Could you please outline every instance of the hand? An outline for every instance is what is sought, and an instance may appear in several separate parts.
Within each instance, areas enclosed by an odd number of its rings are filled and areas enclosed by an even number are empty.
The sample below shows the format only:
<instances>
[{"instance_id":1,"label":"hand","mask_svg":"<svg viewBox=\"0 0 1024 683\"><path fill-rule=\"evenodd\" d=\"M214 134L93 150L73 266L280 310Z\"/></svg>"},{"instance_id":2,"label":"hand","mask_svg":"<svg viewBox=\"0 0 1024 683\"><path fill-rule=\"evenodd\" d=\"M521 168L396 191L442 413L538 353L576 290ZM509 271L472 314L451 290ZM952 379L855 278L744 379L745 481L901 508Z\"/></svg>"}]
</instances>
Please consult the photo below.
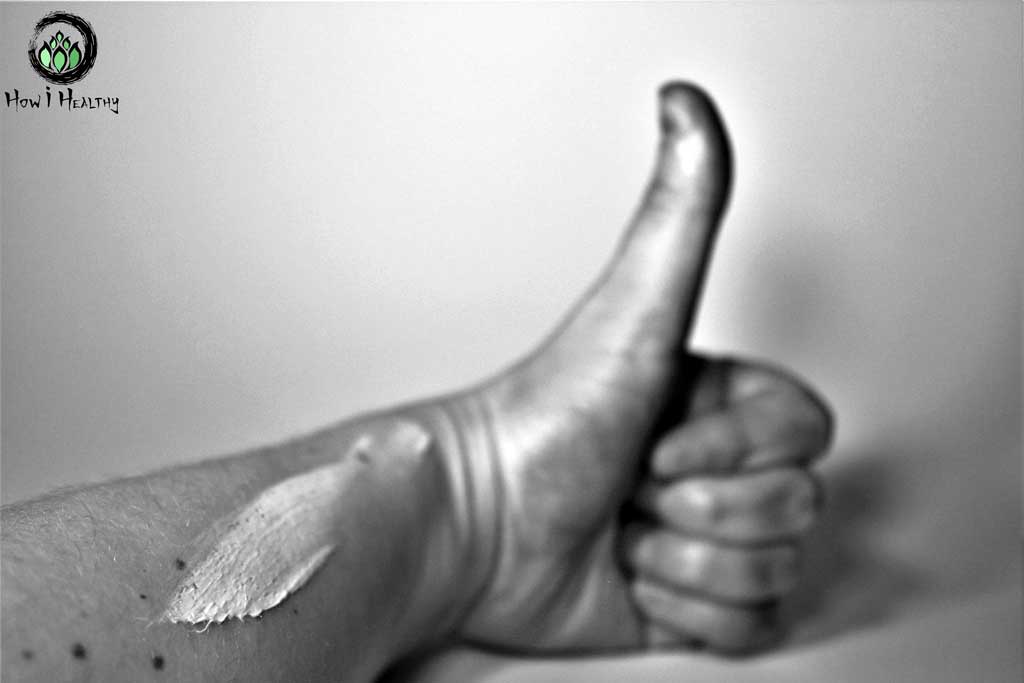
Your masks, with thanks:
<instances>
[{"instance_id":1,"label":"hand","mask_svg":"<svg viewBox=\"0 0 1024 683\"><path fill-rule=\"evenodd\" d=\"M459 629L463 637L489 646L522 651L588 651L702 643L723 652L740 652L763 646L778 636L771 622L773 600L793 587L797 569L797 540L813 521L820 503L819 488L805 467L827 447L831 428L829 412L811 390L782 371L748 363L700 359L686 353L686 342L716 229L725 207L731 176L731 154L724 128L710 99L694 86L676 83L663 87L660 94L662 140L653 179L612 263L557 330L537 351L496 377L447 401L447 408L463 443L477 446L451 465L472 495L461 506L470 541L488 569Z\"/></svg>"}]
</instances>

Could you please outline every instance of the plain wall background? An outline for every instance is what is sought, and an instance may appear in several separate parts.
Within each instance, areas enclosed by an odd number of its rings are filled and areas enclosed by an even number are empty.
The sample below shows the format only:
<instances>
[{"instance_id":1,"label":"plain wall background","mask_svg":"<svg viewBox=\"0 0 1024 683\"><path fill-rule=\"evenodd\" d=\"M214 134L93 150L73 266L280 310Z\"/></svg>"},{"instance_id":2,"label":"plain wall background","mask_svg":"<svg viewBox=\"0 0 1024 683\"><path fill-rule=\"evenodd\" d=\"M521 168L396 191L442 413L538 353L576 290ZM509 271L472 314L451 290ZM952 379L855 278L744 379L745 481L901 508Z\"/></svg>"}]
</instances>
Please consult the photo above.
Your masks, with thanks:
<instances>
[{"instance_id":1,"label":"plain wall background","mask_svg":"<svg viewBox=\"0 0 1024 683\"><path fill-rule=\"evenodd\" d=\"M92 23L100 39L99 61L75 94L120 97L120 111L2 111L2 493L9 503L56 487L132 474L278 440L362 410L460 386L514 359L546 333L606 259L647 178L655 142L654 90L666 78L692 78L714 94L730 128L737 156L737 182L696 330L696 347L768 357L802 371L831 399L839 418L838 442L824 470L834 494L831 547L819 559L819 576L838 575L839 588L807 598L819 635L893 619L922 605L992 593L1019 582L1021 325L1017 273L1023 209L1021 4L1017 3L850 3L644 5L67 5ZM43 92L23 53L35 22L56 5L6 4L0 7L0 87ZM1019 615L997 636L1020 645Z\"/></svg>"}]
</instances>

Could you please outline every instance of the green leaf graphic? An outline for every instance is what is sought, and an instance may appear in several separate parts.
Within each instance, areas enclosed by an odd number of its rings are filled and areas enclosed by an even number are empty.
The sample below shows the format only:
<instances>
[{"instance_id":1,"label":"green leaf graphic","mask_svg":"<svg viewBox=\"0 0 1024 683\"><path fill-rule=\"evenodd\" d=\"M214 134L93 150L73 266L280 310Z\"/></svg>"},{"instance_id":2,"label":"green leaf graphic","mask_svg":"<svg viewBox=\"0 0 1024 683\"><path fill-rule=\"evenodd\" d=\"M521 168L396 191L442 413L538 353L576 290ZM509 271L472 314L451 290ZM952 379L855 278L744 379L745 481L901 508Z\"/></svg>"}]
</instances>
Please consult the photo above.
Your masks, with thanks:
<instances>
[{"instance_id":1,"label":"green leaf graphic","mask_svg":"<svg viewBox=\"0 0 1024 683\"><path fill-rule=\"evenodd\" d=\"M71 47L69 54L69 60L68 69L74 69L81 61L82 55L77 42Z\"/></svg>"},{"instance_id":2,"label":"green leaf graphic","mask_svg":"<svg viewBox=\"0 0 1024 683\"><path fill-rule=\"evenodd\" d=\"M68 56L64 49L62 47L56 49L53 54L52 63L53 61L53 71L58 73L62 72L67 64Z\"/></svg>"},{"instance_id":3,"label":"green leaf graphic","mask_svg":"<svg viewBox=\"0 0 1024 683\"><path fill-rule=\"evenodd\" d=\"M44 45L39 51L38 56L39 60L43 67L49 69L51 64L51 54L48 46Z\"/></svg>"},{"instance_id":4,"label":"green leaf graphic","mask_svg":"<svg viewBox=\"0 0 1024 683\"><path fill-rule=\"evenodd\" d=\"M55 37L55 38L58 43L62 41L64 37L61 32L58 31L58 32Z\"/></svg>"},{"instance_id":5,"label":"green leaf graphic","mask_svg":"<svg viewBox=\"0 0 1024 683\"><path fill-rule=\"evenodd\" d=\"M49 43L49 45L51 49L55 49L57 45L56 37L52 37Z\"/></svg>"},{"instance_id":6,"label":"green leaf graphic","mask_svg":"<svg viewBox=\"0 0 1024 683\"><path fill-rule=\"evenodd\" d=\"M70 48L71 44L69 39L65 38L62 43L62 45L66 50Z\"/></svg>"}]
</instances>

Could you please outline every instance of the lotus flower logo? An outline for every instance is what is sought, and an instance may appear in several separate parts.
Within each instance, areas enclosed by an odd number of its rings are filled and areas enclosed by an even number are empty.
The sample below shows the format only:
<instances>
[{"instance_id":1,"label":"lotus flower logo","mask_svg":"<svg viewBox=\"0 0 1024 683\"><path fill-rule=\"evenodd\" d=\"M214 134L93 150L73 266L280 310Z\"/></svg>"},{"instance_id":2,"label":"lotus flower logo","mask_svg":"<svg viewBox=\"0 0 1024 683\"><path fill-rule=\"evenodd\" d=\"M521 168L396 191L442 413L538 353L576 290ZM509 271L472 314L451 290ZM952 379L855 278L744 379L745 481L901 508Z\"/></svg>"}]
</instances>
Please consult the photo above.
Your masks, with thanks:
<instances>
[{"instance_id":1,"label":"lotus flower logo","mask_svg":"<svg viewBox=\"0 0 1024 683\"><path fill-rule=\"evenodd\" d=\"M91 68L96 58L97 50L96 36L91 26L83 19L70 13L56 12L48 15L38 22L29 49L29 60L35 71L45 79L53 83L62 84L72 83L82 79Z\"/></svg>"},{"instance_id":2,"label":"lotus flower logo","mask_svg":"<svg viewBox=\"0 0 1024 683\"><path fill-rule=\"evenodd\" d=\"M39 60L43 67L55 74L58 74L66 70L72 70L81 63L82 55L78 42L73 43L59 31L50 40L48 44L44 44L39 50L38 54Z\"/></svg>"}]
</instances>

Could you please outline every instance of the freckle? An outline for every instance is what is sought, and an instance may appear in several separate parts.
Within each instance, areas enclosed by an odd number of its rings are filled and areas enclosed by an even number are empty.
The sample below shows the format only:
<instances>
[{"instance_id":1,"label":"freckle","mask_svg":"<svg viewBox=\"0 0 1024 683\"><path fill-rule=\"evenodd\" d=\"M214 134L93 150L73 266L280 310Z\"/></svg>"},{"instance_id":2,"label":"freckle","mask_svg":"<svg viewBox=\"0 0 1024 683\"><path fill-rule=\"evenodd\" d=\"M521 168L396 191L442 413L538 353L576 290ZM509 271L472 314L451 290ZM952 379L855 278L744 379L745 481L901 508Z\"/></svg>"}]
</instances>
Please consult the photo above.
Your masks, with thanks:
<instances>
[{"instance_id":1,"label":"freckle","mask_svg":"<svg viewBox=\"0 0 1024 683\"><path fill-rule=\"evenodd\" d=\"M186 567L186 562L183 560L179 558L178 557L175 561L175 567L179 570L184 570Z\"/></svg>"},{"instance_id":2,"label":"freckle","mask_svg":"<svg viewBox=\"0 0 1024 683\"><path fill-rule=\"evenodd\" d=\"M24 660L29 661L34 658L34 652L29 649L23 649L21 652L21 656Z\"/></svg>"},{"instance_id":3,"label":"freckle","mask_svg":"<svg viewBox=\"0 0 1024 683\"><path fill-rule=\"evenodd\" d=\"M163 670L165 662L163 657L159 655L155 655L152 659L153 668L157 670Z\"/></svg>"},{"instance_id":4,"label":"freckle","mask_svg":"<svg viewBox=\"0 0 1024 683\"><path fill-rule=\"evenodd\" d=\"M74 643L71 649L71 653L75 659L83 660L87 659L87 653L86 649L82 643Z\"/></svg>"},{"instance_id":5,"label":"freckle","mask_svg":"<svg viewBox=\"0 0 1024 683\"><path fill-rule=\"evenodd\" d=\"M293 614L298 615L299 613L299 612L297 608L293 608L292 610Z\"/></svg>"},{"instance_id":6,"label":"freckle","mask_svg":"<svg viewBox=\"0 0 1024 683\"><path fill-rule=\"evenodd\" d=\"M143 593L139 593L139 598L143 600L147 600L147 595Z\"/></svg>"},{"instance_id":7,"label":"freckle","mask_svg":"<svg viewBox=\"0 0 1024 683\"><path fill-rule=\"evenodd\" d=\"M357 450L357 458L360 462L365 464L369 463L369 455L362 450Z\"/></svg>"}]
</instances>

